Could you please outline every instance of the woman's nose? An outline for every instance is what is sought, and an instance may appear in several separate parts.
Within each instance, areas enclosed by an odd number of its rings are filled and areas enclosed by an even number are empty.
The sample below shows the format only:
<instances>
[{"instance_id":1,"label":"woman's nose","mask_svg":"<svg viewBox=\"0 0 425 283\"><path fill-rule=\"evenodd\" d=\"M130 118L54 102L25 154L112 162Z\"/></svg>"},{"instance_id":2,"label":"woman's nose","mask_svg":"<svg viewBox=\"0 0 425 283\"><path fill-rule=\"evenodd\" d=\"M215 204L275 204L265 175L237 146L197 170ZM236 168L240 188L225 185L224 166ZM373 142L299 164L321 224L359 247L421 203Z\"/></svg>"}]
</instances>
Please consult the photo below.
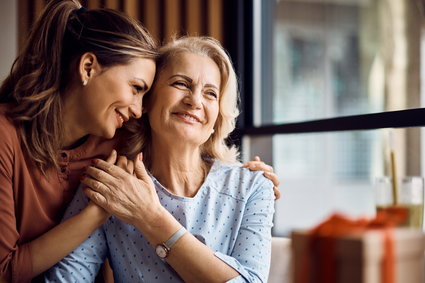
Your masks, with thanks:
<instances>
[{"instance_id":1,"label":"woman's nose","mask_svg":"<svg viewBox=\"0 0 425 283\"><path fill-rule=\"evenodd\" d=\"M188 93L188 95L186 95L185 102L194 108L200 108L202 105L202 91L200 90L194 89L194 90Z\"/></svg>"},{"instance_id":2,"label":"woman's nose","mask_svg":"<svg viewBox=\"0 0 425 283\"><path fill-rule=\"evenodd\" d=\"M142 96L140 96L136 95L133 102L130 106L129 111L130 109L130 114L132 117L137 119L141 117L142 115Z\"/></svg>"}]
</instances>

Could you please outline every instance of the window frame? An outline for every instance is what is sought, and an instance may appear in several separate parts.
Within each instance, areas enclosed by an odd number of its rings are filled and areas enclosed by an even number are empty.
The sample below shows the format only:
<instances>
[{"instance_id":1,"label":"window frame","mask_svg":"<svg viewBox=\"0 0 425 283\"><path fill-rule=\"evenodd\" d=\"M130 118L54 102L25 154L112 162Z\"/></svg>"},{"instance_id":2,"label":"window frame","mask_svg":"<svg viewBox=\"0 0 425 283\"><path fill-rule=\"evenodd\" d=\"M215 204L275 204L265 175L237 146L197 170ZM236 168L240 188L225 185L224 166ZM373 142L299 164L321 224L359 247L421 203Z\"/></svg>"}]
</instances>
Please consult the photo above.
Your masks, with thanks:
<instances>
[{"instance_id":1,"label":"window frame","mask_svg":"<svg viewBox=\"0 0 425 283\"><path fill-rule=\"evenodd\" d=\"M263 56L261 57L272 65L271 52L255 52L255 40L260 40L262 47L270 43L272 34L263 31L272 25L271 6L272 1L250 0L230 0L225 13L225 25L227 30L224 40L224 44L234 62L235 68L239 77L241 99L240 104L242 111L237 124L237 128L231 136L231 140L241 147L244 136L269 136L277 134L286 134L341 131L395 128L425 127L425 108L418 108L345 116L339 116L331 118L310 120L287 123L259 125L258 118L254 114L259 112L255 108L261 98L259 91L267 91L267 85L272 86L271 76L266 76L270 79L266 82L262 81L260 86L254 84L258 79L255 75L255 55ZM266 20L266 26L261 28L261 39L254 37L255 26L254 12ZM259 4L266 8L258 11ZM271 103L269 100L264 102Z\"/></svg>"}]
</instances>

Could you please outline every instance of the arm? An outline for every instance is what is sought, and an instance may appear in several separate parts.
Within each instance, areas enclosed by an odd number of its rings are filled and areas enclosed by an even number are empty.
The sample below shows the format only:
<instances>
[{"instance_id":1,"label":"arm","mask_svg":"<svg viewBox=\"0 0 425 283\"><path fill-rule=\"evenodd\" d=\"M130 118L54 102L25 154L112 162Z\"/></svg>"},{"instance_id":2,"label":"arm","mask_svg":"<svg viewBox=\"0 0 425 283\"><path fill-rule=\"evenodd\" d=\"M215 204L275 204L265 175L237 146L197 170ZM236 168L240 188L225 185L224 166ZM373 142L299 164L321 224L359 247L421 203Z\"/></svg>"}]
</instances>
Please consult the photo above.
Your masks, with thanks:
<instances>
[{"instance_id":1,"label":"arm","mask_svg":"<svg viewBox=\"0 0 425 283\"><path fill-rule=\"evenodd\" d=\"M271 183L266 181L260 182L255 191L250 197L247 202L243 216L242 222L234 248L229 255L218 252L215 253L189 233L179 241L173 247L172 251L167 259L167 261L179 274L186 282L223 282L225 281L234 283L241 282L267 282L270 264L271 252L271 233L272 221L274 210L274 196ZM235 272L230 273L228 267L231 267ZM226 273L229 277L224 276ZM221 262L217 261L219 258Z\"/></svg>"},{"instance_id":2,"label":"arm","mask_svg":"<svg viewBox=\"0 0 425 283\"><path fill-rule=\"evenodd\" d=\"M101 225L107 220L109 214L100 207L92 203L87 203L86 197L76 196L73 201L74 205L74 209L68 209L64 217L67 219L46 233L32 241L29 245L30 252L33 265L33 276L36 276L48 269L71 252ZM105 162L115 163L118 154L113 150ZM83 206L78 206L78 204L86 204ZM76 211L78 207L78 213Z\"/></svg>"},{"instance_id":3,"label":"arm","mask_svg":"<svg viewBox=\"0 0 425 283\"><path fill-rule=\"evenodd\" d=\"M107 254L107 248L105 236L102 227L98 228L74 250L70 253L46 272L45 277L45 282L94 282L96 276ZM81 211L84 211L84 208L87 204L87 199L80 188L76 194L65 214L65 218L72 217L69 219L76 218L70 216L77 214Z\"/></svg>"},{"instance_id":4,"label":"arm","mask_svg":"<svg viewBox=\"0 0 425 283\"><path fill-rule=\"evenodd\" d=\"M17 217L15 211L15 207L13 171L16 165L13 157L15 153L13 146L13 142L4 140L0 145L0 226L3 230L0 234L0 278L9 281L28 281L50 267L74 249L101 224L106 220L108 216L103 209L93 204L89 205L77 215L31 241L26 243L17 244L21 236L17 227L20 221ZM24 221L32 221L27 219Z\"/></svg>"},{"instance_id":5,"label":"arm","mask_svg":"<svg viewBox=\"0 0 425 283\"><path fill-rule=\"evenodd\" d=\"M33 269L33 276L35 277L52 266L72 251L102 224L104 223L108 216L103 210L96 205L90 203L88 206L76 215L64 221L46 233L29 243L29 247Z\"/></svg>"},{"instance_id":6,"label":"arm","mask_svg":"<svg viewBox=\"0 0 425 283\"><path fill-rule=\"evenodd\" d=\"M154 247L166 240L181 227L177 220L160 204L153 185L140 160L135 160L135 165L137 178L117 167L98 160L95 167L89 167L86 173L90 176L81 181L91 188L84 191L92 200L120 219L138 228ZM176 242L166 260L186 282L225 282L240 275L244 276L234 280L246 280L253 283L259 278L267 278L269 260L258 261L255 254L246 251L241 258L245 263L236 264L240 259L225 260L189 233L187 233ZM248 215L247 227L242 229L239 234L247 237L250 233L253 239L260 237L269 253L270 234L271 220L273 210L273 193L269 182L268 192L271 198L263 198L270 203L271 210L262 213L257 211L259 218L255 220ZM264 270L258 271L256 266L257 262L261 266L268 266ZM247 269L243 266L247 263L249 265ZM255 204L256 198L251 201ZM266 238L261 234L265 232ZM253 264L251 257L255 259Z\"/></svg>"},{"instance_id":7,"label":"arm","mask_svg":"<svg viewBox=\"0 0 425 283\"><path fill-rule=\"evenodd\" d=\"M14 213L13 206L10 206L7 214L4 210L8 207L2 206L0 221L2 228L1 244L2 248L1 255L1 267L3 271L1 276L13 282L15 281L28 280L36 276L50 267L78 246L91 233L106 220L107 216L102 209L92 204L75 216L60 224L51 230L45 233L31 242L21 245L16 244L19 238L19 234L16 228L16 219ZM1 202L6 204L4 196L6 195L4 190L2 190ZM13 204L13 199L7 200ZM29 265L22 265L28 261Z\"/></svg>"},{"instance_id":8,"label":"arm","mask_svg":"<svg viewBox=\"0 0 425 283\"><path fill-rule=\"evenodd\" d=\"M1 225L7 229L7 231L2 231L1 243L2 247L2 270L6 270L7 273L2 273L3 277L7 278L11 281L21 281L23 276L28 280L46 270L74 249L83 241L100 225L108 218L103 210L95 205L91 204L75 216L67 220L39 237L28 243L21 245L16 244L19 238L19 234L15 227L17 226L12 224L17 222L14 214L13 209L7 213L9 225ZM22 262L26 262L25 256L30 264L29 266L21 265ZM16 235L13 237L3 237L12 235ZM26 268L29 268L28 272L24 272ZM0 218L5 219L2 215Z\"/></svg>"},{"instance_id":9,"label":"arm","mask_svg":"<svg viewBox=\"0 0 425 283\"><path fill-rule=\"evenodd\" d=\"M252 184L254 192L249 198L246 205L238 235L234 248L229 255L220 253L216 253L217 256L237 270L242 275L230 282L267 282L270 265L271 255L271 229L273 225L274 203L274 195L271 182L262 178L257 178L253 180Z\"/></svg>"}]
</instances>

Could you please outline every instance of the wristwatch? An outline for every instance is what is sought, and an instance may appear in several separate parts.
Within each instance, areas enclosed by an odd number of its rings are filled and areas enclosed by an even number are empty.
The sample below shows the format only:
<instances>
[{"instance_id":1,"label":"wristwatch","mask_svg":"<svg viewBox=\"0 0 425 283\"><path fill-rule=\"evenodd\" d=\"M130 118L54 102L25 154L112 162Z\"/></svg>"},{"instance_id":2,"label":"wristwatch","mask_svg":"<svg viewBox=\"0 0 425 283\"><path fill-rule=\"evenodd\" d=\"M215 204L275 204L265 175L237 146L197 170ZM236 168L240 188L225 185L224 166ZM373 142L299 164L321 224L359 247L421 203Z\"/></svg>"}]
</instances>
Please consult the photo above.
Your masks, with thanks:
<instances>
[{"instance_id":1,"label":"wristwatch","mask_svg":"<svg viewBox=\"0 0 425 283\"><path fill-rule=\"evenodd\" d=\"M159 257L163 259L167 257L171 249L171 247L188 231L183 227L181 227L178 231L173 234L166 242L159 244L156 248L156 253Z\"/></svg>"}]
</instances>

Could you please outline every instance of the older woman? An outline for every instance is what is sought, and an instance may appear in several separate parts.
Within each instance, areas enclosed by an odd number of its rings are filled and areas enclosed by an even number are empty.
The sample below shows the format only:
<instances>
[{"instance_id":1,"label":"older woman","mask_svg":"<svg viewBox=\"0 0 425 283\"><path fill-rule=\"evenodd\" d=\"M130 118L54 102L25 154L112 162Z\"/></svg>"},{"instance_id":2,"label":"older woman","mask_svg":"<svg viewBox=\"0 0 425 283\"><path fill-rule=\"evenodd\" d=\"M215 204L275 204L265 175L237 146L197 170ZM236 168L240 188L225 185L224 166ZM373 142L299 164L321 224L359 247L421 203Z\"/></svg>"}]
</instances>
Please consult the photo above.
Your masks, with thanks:
<instances>
[{"instance_id":1,"label":"older woman","mask_svg":"<svg viewBox=\"0 0 425 283\"><path fill-rule=\"evenodd\" d=\"M227 145L225 139L234 128L237 111L237 85L235 73L227 54L217 42L209 38L186 37L172 42L161 49L157 67L157 76L145 110L146 114L139 124L141 128L132 129L136 134L127 141L142 152L149 175L145 169L141 154L121 168L100 160L94 160L93 166L88 168L83 183L88 186L84 191L92 201L101 206L113 216L81 245L52 269L47 276L48 280L74 282L93 280L98 268L107 256L110 260L116 281L121 282L242 282L266 282L269 271L271 234L274 195L272 182L264 177L261 171L252 172L237 164L237 149ZM83 209L88 202L80 190L67 212L68 217ZM120 164L126 164L121 156Z\"/></svg>"}]
</instances>

